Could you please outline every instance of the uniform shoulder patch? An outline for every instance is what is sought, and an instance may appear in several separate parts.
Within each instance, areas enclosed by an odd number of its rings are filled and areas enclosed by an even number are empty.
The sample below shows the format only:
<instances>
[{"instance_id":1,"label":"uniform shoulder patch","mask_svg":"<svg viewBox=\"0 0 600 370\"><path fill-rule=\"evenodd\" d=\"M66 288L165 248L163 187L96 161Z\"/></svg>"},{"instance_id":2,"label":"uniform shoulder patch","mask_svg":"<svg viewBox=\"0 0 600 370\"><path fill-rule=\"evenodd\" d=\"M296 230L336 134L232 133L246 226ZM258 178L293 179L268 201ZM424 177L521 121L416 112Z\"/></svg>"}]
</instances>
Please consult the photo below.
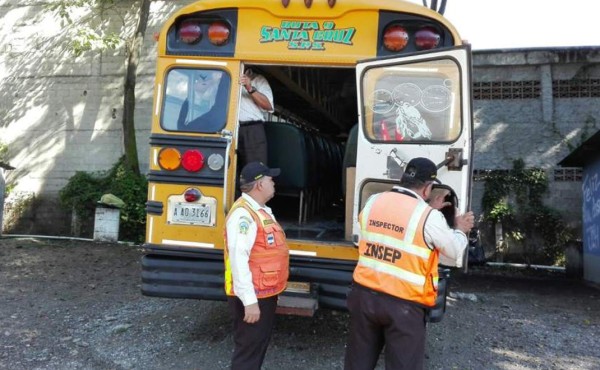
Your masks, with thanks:
<instances>
[{"instance_id":1,"label":"uniform shoulder patch","mask_svg":"<svg viewBox=\"0 0 600 370\"><path fill-rule=\"evenodd\" d=\"M247 233L249 229L251 220L249 218L242 216L244 217L241 217L238 223L238 227L240 235L241 234L247 234Z\"/></svg>"}]
</instances>

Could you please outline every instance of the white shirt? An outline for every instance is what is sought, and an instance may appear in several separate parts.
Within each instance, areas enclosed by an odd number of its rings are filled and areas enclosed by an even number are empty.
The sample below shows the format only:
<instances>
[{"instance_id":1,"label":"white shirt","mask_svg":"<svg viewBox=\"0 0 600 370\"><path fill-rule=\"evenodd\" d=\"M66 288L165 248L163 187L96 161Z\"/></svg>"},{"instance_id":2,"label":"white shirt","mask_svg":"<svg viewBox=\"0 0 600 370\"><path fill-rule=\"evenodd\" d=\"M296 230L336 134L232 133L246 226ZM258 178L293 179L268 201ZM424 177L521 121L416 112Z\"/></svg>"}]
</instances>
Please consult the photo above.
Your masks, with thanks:
<instances>
[{"instance_id":1,"label":"white shirt","mask_svg":"<svg viewBox=\"0 0 600 370\"><path fill-rule=\"evenodd\" d=\"M250 121L264 121L266 111L259 107L253 100L253 99L244 86L240 89L242 90L241 96L239 118L239 122ZM267 97L271 105L272 109L267 112L272 113L274 110L273 95L271 87L264 76L256 74L251 81L251 85L260 93Z\"/></svg>"},{"instance_id":2,"label":"white shirt","mask_svg":"<svg viewBox=\"0 0 600 370\"><path fill-rule=\"evenodd\" d=\"M425 223L424 230L426 243L432 247L434 247L440 252L439 261L442 265L461 267L468 242L467 236L462 231L455 229L450 229L444 216L440 211L433 209L430 213ZM410 193L416 196L422 202L426 202L416 193L409 189L398 186L394 186L395 189Z\"/></svg>"},{"instance_id":3,"label":"white shirt","mask_svg":"<svg viewBox=\"0 0 600 370\"><path fill-rule=\"evenodd\" d=\"M257 302L257 298L254 289L251 272L249 266L249 256L256 239L257 231L258 227L251 215L245 208L239 207L233 211L226 224L227 242L234 289L236 295L242 302L245 307ZM242 193L242 197L246 200L253 210L257 211L261 209L265 211L275 220L271 209L266 206L260 206L252 197L245 193Z\"/></svg>"}]
</instances>

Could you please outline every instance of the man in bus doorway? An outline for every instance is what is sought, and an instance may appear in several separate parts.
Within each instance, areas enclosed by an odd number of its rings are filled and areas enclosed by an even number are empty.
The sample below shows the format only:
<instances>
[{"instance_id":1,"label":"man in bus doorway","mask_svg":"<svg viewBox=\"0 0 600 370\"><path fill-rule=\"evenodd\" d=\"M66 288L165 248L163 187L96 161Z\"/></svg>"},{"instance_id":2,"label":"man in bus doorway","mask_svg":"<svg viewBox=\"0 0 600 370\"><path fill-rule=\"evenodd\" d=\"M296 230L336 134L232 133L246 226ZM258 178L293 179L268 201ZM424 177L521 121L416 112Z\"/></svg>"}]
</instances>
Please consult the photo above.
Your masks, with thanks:
<instances>
[{"instance_id":1,"label":"man in bus doorway","mask_svg":"<svg viewBox=\"0 0 600 370\"><path fill-rule=\"evenodd\" d=\"M265 114L274 112L273 94L270 85L265 77L256 73L250 68L246 68L244 74L240 77L240 81L242 88L239 117L239 137L238 144L239 166L242 167L246 164L251 162L256 161L268 164L267 151L267 141L264 126Z\"/></svg>"},{"instance_id":2,"label":"man in bus doorway","mask_svg":"<svg viewBox=\"0 0 600 370\"><path fill-rule=\"evenodd\" d=\"M225 262L225 287L229 305L233 315L233 327L234 349L231 366L232 370L241 369L260 369L264 359L274 324L278 296L286 287L289 271L289 251L283 229L276 220L270 208L265 205L274 196L275 190L272 178L280 174L280 169L271 169L260 162L250 162L242 169L239 181L242 194L232 206L226 219L224 256Z\"/></svg>"},{"instance_id":3,"label":"man in bus doorway","mask_svg":"<svg viewBox=\"0 0 600 370\"><path fill-rule=\"evenodd\" d=\"M350 331L345 357L345 370L374 369L381 351L385 347L385 369L422 369L424 360L426 311L435 304L438 278L438 261L441 255L445 264L460 266L468 243L467 234L474 224L474 216L471 212L455 217L455 229L450 229L442 213L438 210L450 204L444 201L444 193L429 199L433 185L437 180L437 166L427 158L415 158L408 163L400 181L400 186L396 186L390 191L377 194L369 198L359 216L360 231L359 258L353 276L354 283L347 302L351 317Z\"/></svg>"}]
</instances>

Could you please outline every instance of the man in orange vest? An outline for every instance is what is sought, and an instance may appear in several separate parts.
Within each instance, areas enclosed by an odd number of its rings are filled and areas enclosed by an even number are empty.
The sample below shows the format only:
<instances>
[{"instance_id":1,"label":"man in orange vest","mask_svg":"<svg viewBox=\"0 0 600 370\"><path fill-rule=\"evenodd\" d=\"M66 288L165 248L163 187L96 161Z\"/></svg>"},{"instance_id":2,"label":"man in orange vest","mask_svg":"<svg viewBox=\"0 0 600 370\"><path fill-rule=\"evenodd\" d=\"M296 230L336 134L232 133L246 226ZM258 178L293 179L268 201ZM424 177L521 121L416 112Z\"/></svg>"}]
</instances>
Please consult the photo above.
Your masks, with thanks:
<instances>
[{"instance_id":1,"label":"man in orange vest","mask_svg":"<svg viewBox=\"0 0 600 370\"><path fill-rule=\"evenodd\" d=\"M374 369L381 351L385 347L385 369L422 369L424 356L426 309L434 306L437 293L438 273L438 259L443 258L444 264L460 266L468 243L467 234L474 225L474 214L470 212L455 217L455 229L451 229L439 209L449 205L444 200L444 193L430 199L433 184L437 181L437 166L427 158L414 158L408 163L398 186L387 192L376 194L369 198L359 216L360 231L359 258L353 276L354 284L346 302L352 318L345 358L345 370Z\"/></svg>"},{"instance_id":2,"label":"man in orange vest","mask_svg":"<svg viewBox=\"0 0 600 370\"><path fill-rule=\"evenodd\" d=\"M233 315L234 347L231 366L232 370L241 369L260 369L265 356L273 327L278 296L286 287L289 271L289 251L283 229L275 219L271 210L266 204L275 195L275 186L272 178L280 174L280 169L271 169L260 162L250 162L242 170L240 176L240 189L243 193L232 206L226 219L224 260L225 264L225 287L229 305Z\"/></svg>"}]
</instances>

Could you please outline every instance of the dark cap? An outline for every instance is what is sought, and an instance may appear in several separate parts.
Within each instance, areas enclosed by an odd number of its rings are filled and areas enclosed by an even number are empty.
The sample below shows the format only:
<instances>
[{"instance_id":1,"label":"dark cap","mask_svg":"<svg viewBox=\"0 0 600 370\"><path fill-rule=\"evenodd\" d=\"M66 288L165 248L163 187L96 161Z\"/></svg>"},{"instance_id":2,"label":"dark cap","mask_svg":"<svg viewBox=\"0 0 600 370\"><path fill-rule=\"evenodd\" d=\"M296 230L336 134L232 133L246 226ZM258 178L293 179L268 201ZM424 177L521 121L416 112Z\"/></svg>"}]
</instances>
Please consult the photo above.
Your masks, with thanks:
<instances>
[{"instance_id":1,"label":"dark cap","mask_svg":"<svg viewBox=\"0 0 600 370\"><path fill-rule=\"evenodd\" d=\"M244 185L256 181L265 176L275 177L280 174L280 168L269 168L261 162L250 162L244 166L241 172L240 177L240 185Z\"/></svg>"},{"instance_id":2,"label":"dark cap","mask_svg":"<svg viewBox=\"0 0 600 370\"><path fill-rule=\"evenodd\" d=\"M408 163L403 174L403 177L413 178L422 182L429 182L434 181L440 183L440 182L437 178L437 167L431 160L421 157L411 159Z\"/></svg>"}]
</instances>

